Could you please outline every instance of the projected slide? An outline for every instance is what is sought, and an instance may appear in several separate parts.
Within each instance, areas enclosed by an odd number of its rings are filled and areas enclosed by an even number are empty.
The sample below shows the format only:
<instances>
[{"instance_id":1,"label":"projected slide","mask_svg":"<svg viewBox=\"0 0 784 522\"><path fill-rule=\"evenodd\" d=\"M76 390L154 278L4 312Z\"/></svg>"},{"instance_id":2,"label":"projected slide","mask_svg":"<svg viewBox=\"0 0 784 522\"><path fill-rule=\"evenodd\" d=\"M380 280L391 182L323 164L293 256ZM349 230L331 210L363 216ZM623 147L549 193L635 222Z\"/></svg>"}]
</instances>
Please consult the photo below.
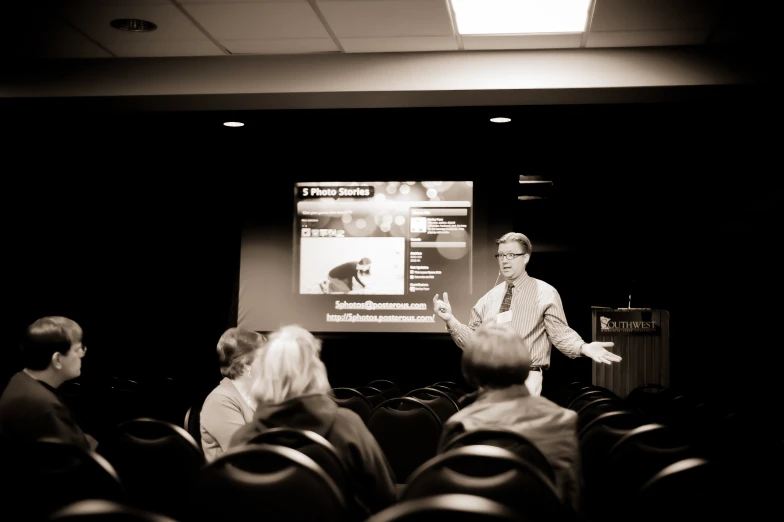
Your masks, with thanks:
<instances>
[{"instance_id":1,"label":"projected slide","mask_svg":"<svg viewBox=\"0 0 784 522\"><path fill-rule=\"evenodd\" d=\"M271 330L282 324L297 323L315 332L444 332L443 323L432 311L433 294L448 291L457 312L467 310L472 304L472 251L473 183L469 181L437 181L321 182L294 183L293 227L292 242L288 253L280 242L272 241L269 231L255 230L245 231L242 248L239 325L259 330ZM288 271L289 290L284 292L280 284Z\"/></svg>"}]
</instances>

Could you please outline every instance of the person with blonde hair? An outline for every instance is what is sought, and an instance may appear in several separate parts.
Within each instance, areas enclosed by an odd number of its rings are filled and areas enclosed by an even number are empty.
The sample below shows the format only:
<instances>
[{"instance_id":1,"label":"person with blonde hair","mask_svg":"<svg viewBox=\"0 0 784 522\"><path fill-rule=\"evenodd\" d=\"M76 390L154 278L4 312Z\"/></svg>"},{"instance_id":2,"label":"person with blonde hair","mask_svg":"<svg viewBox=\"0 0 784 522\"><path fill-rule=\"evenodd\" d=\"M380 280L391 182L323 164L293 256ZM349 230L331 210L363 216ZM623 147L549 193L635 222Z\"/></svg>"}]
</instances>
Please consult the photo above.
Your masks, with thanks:
<instances>
[{"instance_id":1,"label":"person with blonde hair","mask_svg":"<svg viewBox=\"0 0 784 522\"><path fill-rule=\"evenodd\" d=\"M581 473L579 448L577 434L577 414L531 392L526 384L531 364L531 354L528 345L512 326L506 323L491 322L479 326L465 346L461 362L463 375L467 382L478 390L476 400L449 418L444 425L439 446L439 453L453 439L464 432L484 428L505 428L519 433L536 445L552 465L556 479L555 485L563 501L579 512L580 508Z\"/></svg>"},{"instance_id":2,"label":"person with blonde hair","mask_svg":"<svg viewBox=\"0 0 784 522\"><path fill-rule=\"evenodd\" d=\"M223 333L217 345L217 351L221 373L224 377L205 399L200 414L200 422L201 444L207 461L212 461L228 449L230 439L236 430L252 420L257 404L251 396L252 373L251 364L267 339L261 334L239 328L230 328Z\"/></svg>"},{"instance_id":3,"label":"person with blonde hair","mask_svg":"<svg viewBox=\"0 0 784 522\"><path fill-rule=\"evenodd\" d=\"M321 358L321 342L305 329L296 325L288 325L271 334L267 345L253 365L254 381L250 392L258 405L252 422L239 429L231 438L230 447L241 446L266 430L280 427L309 430L325 438L333 445L348 471L355 492L354 505L370 513L375 513L392 504L396 499L394 474L380 447L359 416L351 410L339 407L331 397L331 390L326 368Z\"/></svg>"}]
</instances>

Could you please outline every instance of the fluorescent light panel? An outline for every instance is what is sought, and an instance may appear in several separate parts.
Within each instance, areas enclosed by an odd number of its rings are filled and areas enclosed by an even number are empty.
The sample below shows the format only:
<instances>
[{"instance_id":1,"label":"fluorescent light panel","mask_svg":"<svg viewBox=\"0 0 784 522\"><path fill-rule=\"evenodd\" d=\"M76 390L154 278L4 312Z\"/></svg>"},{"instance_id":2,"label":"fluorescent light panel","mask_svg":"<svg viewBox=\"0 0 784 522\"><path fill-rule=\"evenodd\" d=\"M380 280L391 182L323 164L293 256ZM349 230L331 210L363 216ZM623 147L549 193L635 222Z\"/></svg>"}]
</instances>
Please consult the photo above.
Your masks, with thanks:
<instances>
[{"instance_id":1,"label":"fluorescent light panel","mask_svg":"<svg viewBox=\"0 0 784 522\"><path fill-rule=\"evenodd\" d=\"M462 35L519 34L584 32L592 0L450 0L454 10L458 32Z\"/></svg>"}]
</instances>

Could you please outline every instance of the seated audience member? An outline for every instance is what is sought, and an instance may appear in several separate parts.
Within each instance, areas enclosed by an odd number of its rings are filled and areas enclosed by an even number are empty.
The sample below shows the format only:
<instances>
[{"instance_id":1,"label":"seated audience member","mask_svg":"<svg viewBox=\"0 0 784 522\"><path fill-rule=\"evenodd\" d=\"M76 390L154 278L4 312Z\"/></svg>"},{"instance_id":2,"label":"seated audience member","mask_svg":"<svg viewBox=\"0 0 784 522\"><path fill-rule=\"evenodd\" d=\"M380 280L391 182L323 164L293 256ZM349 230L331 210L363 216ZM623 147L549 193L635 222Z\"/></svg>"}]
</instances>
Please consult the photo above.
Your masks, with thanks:
<instances>
[{"instance_id":1,"label":"seated audience member","mask_svg":"<svg viewBox=\"0 0 784 522\"><path fill-rule=\"evenodd\" d=\"M504 428L516 431L535 444L551 463L556 477L556 487L564 501L579 512L579 499L581 487L580 455L576 429L577 413L562 407L541 396L532 396L525 384L531 362L530 351L523 338L507 324L492 322L480 326L462 354L462 372L468 383L478 389L474 402L462 409L446 421L438 452L453 438L466 431L482 428Z\"/></svg>"},{"instance_id":2,"label":"seated audience member","mask_svg":"<svg viewBox=\"0 0 784 522\"><path fill-rule=\"evenodd\" d=\"M228 449L231 436L241 427L253 420L256 403L251 397L250 390L253 376L251 364L267 339L258 333L237 328L229 328L220 338L217 347L220 369L221 373L224 377L205 399L200 414L200 422L201 444L207 461L212 461Z\"/></svg>"},{"instance_id":3,"label":"seated audience member","mask_svg":"<svg viewBox=\"0 0 784 522\"><path fill-rule=\"evenodd\" d=\"M351 410L339 407L329 395L331 390L325 365L320 358L321 342L306 330L298 326L286 326L273 333L261 355L254 363L254 381L252 392L258 404L253 421L236 432L231 441L232 447L244 444L258 434L272 428L283 427L310 430L326 438L336 449L348 471L356 494L354 499L349 499L352 514L364 511L375 513L392 504L396 499L394 475L380 447L359 416Z\"/></svg>"},{"instance_id":4,"label":"seated audience member","mask_svg":"<svg viewBox=\"0 0 784 522\"><path fill-rule=\"evenodd\" d=\"M64 317L53 316L39 319L29 326L21 345L23 368L10 379L0 398L0 431L9 443L33 441L45 437L52 437L92 451L98 446L96 440L82 431L68 407L59 396L57 389L62 383L78 377L81 373L81 361L87 350L82 343L83 331L75 321Z\"/></svg>"}]
</instances>

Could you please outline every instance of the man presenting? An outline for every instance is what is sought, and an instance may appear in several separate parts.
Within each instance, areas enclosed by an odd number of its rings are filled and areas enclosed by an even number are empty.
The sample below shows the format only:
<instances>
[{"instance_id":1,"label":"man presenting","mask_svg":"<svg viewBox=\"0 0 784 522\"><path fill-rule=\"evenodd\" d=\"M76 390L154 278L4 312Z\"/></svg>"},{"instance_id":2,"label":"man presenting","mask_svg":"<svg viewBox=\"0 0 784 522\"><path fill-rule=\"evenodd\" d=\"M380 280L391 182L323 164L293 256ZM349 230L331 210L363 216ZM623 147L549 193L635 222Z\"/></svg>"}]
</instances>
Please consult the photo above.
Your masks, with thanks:
<instances>
[{"instance_id":1,"label":"man presenting","mask_svg":"<svg viewBox=\"0 0 784 522\"><path fill-rule=\"evenodd\" d=\"M543 281L530 277L526 272L526 266L530 258L532 247L529 239L524 234L509 232L497 240L498 248L496 258L505 281L490 290L472 308L469 322L466 326L453 316L447 293L443 293L443 301L437 293L433 299L435 313L446 323L446 327L456 344L462 349L480 325L488 322L509 323L531 348L531 369L525 383L532 395L540 395L542 390L543 370L549 368L552 344L571 359L584 355L599 363L610 364L621 361L621 357L607 350L615 345L611 342L595 342L587 343L567 324L560 296L555 288Z\"/></svg>"}]
</instances>

